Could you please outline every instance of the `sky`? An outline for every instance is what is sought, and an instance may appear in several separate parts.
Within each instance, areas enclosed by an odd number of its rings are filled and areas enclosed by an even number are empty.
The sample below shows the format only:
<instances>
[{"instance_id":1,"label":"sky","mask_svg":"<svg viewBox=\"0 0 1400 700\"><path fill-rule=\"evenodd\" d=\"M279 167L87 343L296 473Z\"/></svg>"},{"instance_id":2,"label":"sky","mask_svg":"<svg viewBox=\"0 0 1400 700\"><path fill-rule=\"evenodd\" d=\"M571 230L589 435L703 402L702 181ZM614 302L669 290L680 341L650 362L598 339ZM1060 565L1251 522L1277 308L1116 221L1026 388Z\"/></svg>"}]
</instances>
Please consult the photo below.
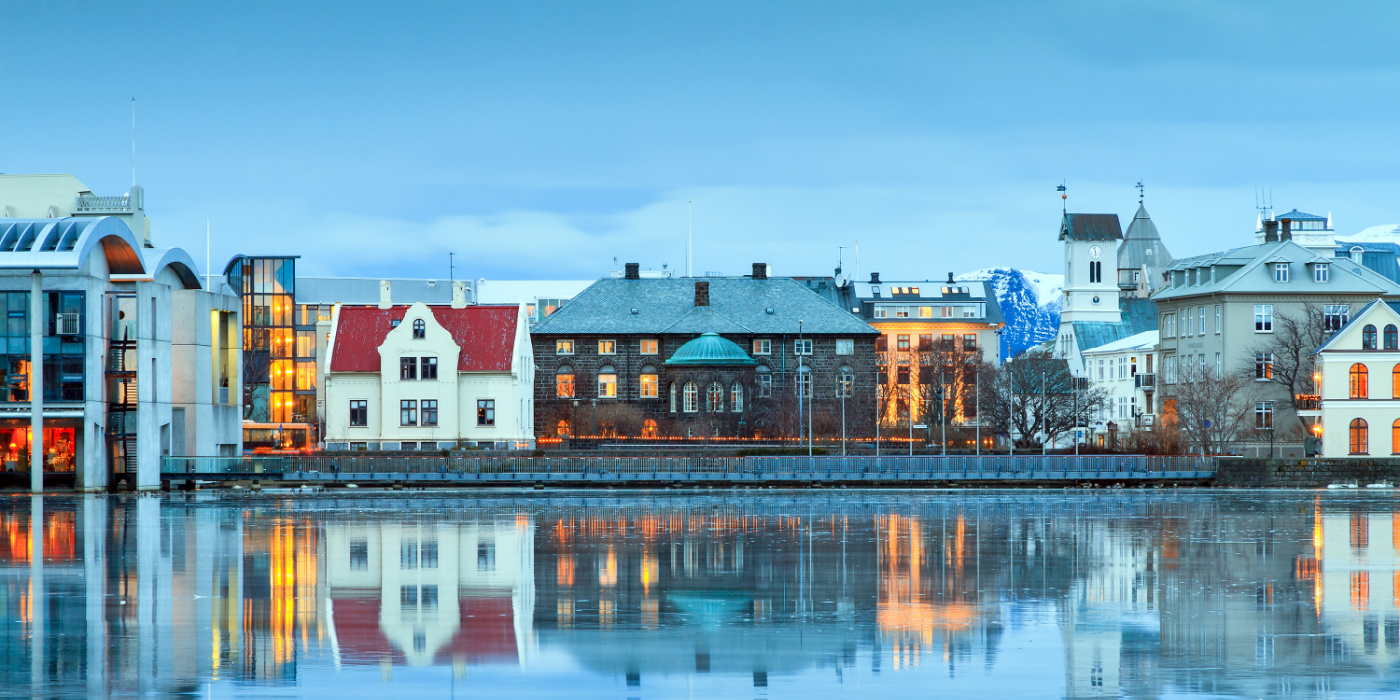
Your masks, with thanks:
<instances>
[{"instance_id":1,"label":"sky","mask_svg":"<svg viewBox=\"0 0 1400 700\"><path fill-rule=\"evenodd\" d=\"M1053 2L696 2L120 3L0 0L7 50L0 52L0 173L74 173L98 194L121 194L131 186L131 99L136 98L136 166L157 246L181 246L203 262L208 218L216 270L233 254L300 254L299 274L447 278L450 251L458 278L591 279L631 262L685 272L687 229L693 230L693 273L745 274L759 260L781 275L830 274L840 260L864 277L923 279L998 265L1060 273L1058 184L1066 183L1070 211L1119 213L1126 229L1144 181L1146 205L1171 252L1179 258L1252 242L1258 191L1271 192L1275 210L1332 214L1340 234L1399 221L1400 3L1354 3L1073 0Z\"/></svg>"}]
</instances>

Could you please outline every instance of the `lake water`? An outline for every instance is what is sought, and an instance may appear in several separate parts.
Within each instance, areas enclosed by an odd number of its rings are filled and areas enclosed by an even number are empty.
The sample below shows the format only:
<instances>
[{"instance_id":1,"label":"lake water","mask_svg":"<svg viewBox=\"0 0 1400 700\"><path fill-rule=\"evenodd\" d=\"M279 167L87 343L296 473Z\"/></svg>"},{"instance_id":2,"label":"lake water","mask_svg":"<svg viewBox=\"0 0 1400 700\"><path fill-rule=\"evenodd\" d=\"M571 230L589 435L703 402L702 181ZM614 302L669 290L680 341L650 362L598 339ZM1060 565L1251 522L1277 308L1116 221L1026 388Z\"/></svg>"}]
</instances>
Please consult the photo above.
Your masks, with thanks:
<instances>
[{"instance_id":1,"label":"lake water","mask_svg":"<svg viewBox=\"0 0 1400 700\"><path fill-rule=\"evenodd\" d=\"M1096 491L429 492L313 495L13 496L0 501L0 696L185 695L202 697L870 698L933 697L1391 697L1400 692L1400 496L1382 491Z\"/></svg>"}]
</instances>

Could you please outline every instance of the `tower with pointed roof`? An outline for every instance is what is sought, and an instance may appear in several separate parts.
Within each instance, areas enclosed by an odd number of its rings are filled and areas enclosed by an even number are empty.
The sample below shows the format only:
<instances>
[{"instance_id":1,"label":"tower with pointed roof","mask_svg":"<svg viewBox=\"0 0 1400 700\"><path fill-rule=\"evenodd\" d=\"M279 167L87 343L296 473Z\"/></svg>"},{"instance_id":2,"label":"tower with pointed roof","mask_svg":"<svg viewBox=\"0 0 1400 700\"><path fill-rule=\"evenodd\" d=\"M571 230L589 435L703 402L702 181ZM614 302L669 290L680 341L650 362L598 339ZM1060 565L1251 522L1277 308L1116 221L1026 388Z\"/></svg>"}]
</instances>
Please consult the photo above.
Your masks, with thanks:
<instances>
[{"instance_id":1,"label":"tower with pointed roof","mask_svg":"<svg viewBox=\"0 0 1400 700\"><path fill-rule=\"evenodd\" d=\"M1124 236L1117 253L1118 290L1123 298L1145 298L1162 286L1161 273L1173 263L1173 258L1162 242L1158 231L1141 201L1138 209Z\"/></svg>"}]
</instances>

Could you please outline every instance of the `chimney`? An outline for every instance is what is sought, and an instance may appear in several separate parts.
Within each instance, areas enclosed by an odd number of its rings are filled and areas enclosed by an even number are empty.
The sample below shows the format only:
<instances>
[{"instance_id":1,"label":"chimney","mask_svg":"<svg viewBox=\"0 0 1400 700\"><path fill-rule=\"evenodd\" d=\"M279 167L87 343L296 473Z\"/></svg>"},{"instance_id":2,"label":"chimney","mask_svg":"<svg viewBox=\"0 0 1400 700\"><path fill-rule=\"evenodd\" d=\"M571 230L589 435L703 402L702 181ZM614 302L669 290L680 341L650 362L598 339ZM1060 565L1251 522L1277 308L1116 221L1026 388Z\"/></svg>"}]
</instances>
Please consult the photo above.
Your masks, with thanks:
<instances>
[{"instance_id":1,"label":"chimney","mask_svg":"<svg viewBox=\"0 0 1400 700\"><path fill-rule=\"evenodd\" d=\"M451 307L455 309L462 309L467 307L467 285L465 281L454 281L452 287Z\"/></svg>"},{"instance_id":2,"label":"chimney","mask_svg":"<svg viewBox=\"0 0 1400 700\"><path fill-rule=\"evenodd\" d=\"M387 280L381 280L379 284L380 288L380 298L378 308L383 309L388 309L392 307L391 298L391 282Z\"/></svg>"},{"instance_id":3,"label":"chimney","mask_svg":"<svg viewBox=\"0 0 1400 700\"><path fill-rule=\"evenodd\" d=\"M696 280L695 283L695 293L694 306L699 307L706 307L710 305L709 292L709 281Z\"/></svg>"},{"instance_id":4,"label":"chimney","mask_svg":"<svg viewBox=\"0 0 1400 700\"><path fill-rule=\"evenodd\" d=\"M640 279L639 263L625 263L625 269L624 278L630 280L636 280Z\"/></svg>"},{"instance_id":5,"label":"chimney","mask_svg":"<svg viewBox=\"0 0 1400 700\"><path fill-rule=\"evenodd\" d=\"M954 273L950 272L949 271L948 276L947 283L951 285L955 282L954 277Z\"/></svg>"},{"instance_id":6,"label":"chimney","mask_svg":"<svg viewBox=\"0 0 1400 700\"><path fill-rule=\"evenodd\" d=\"M880 283L879 274L878 272L871 272L870 284L875 284Z\"/></svg>"},{"instance_id":7,"label":"chimney","mask_svg":"<svg viewBox=\"0 0 1400 700\"><path fill-rule=\"evenodd\" d=\"M1291 220L1286 218L1281 220L1281 230L1279 236L1279 240L1284 241L1291 241Z\"/></svg>"},{"instance_id":8,"label":"chimney","mask_svg":"<svg viewBox=\"0 0 1400 700\"><path fill-rule=\"evenodd\" d=\"M1266 243L1278 241L1278 221L1272 220L1266 220L1264 223L1264 242Z\"/></svg>"},{"instance_id":9,"label":"chimney","mask_svg":"<svg viewBox=\"0 0 1400 700\"><path fill-rule=\"evenodd\" d=\"M752 268L752 279L767 279L769 267L767 263L753 263Z\"/></svg>"}]
</instances>

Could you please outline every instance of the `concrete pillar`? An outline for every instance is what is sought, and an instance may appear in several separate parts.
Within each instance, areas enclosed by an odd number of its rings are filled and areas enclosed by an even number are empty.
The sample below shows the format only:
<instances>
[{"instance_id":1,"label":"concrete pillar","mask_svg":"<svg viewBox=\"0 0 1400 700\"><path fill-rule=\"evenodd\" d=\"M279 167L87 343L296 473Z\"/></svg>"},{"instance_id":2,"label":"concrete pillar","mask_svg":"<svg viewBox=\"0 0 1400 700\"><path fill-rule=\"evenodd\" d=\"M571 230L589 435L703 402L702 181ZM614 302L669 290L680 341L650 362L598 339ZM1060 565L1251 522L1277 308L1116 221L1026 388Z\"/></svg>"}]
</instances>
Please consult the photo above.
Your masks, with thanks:
<instances>
[{"instance_id":1,"label":"concrete pillar","mask_svg":"<svg viewBox=\"0 0 1400 700\"><path fill-rule=\"evenodd\" d=\"M43 435L43 332L44 328L42 286L42 275L36 268L31 275L30 323L31 359L30 385L31 421L30 461L31 489L32 493L43 493L44 446Z\"/></svg>"}]
</instances>

